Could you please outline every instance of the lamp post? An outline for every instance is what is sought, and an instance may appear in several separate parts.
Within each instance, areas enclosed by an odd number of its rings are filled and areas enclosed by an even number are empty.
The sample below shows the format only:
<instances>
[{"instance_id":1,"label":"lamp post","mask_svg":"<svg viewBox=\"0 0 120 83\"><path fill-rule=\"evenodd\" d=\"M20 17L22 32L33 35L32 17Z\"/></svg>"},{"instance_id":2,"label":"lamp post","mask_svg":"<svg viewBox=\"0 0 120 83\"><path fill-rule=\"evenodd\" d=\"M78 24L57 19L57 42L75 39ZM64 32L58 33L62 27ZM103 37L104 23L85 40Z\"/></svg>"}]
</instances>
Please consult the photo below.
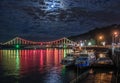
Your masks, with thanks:
<instances>
[{"instance_id":1,"label":"lamp post","mask_svg":"<svg viewBox=\"0 0 120 83\"><path fill-rule=\"evenodd\" d=\"M116 30L113 34L112 39L112 43L116 43L117 39L118 33Z\"/></svg>"},{"instance_id":2,"label":"lamp post","mask_svg":"<svg viewBox=\"0 0 120 83\"><path fill-rule=\"evenodd\" d=\"M114 33L113 31L112 42L112 55L114 55L115 44L113 43L116 43L117 35L118 37L118 32L116 30Z\"/></svg>"},{"instance_id":3,"label":"lamp post","mask_svg":"<svg viewBox=\"0 0 120 83\"><path fill-rule=\"evenodd\" d=\"M117 32L114 32L114 43L116 43Z\"/></svg>"}]
</instances>

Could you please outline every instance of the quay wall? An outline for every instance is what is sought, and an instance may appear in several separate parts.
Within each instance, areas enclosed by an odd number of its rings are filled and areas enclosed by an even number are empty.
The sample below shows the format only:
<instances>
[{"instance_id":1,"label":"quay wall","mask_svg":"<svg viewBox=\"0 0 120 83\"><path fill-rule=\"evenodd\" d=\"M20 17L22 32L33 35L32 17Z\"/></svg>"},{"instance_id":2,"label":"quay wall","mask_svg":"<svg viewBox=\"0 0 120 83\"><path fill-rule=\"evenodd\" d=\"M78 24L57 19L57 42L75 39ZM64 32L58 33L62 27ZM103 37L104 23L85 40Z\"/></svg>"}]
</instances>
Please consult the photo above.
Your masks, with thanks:
<instances>
[{"instance_id":1,"label":"quay wall","mask_svg":"<svg viewBox=\"0 0 120 83\"><path fill-rule=\"evenodd\" d=\"M111 49L110 48L108 55L109 53L109 56L112 60L116 68L120 69L120 51L118 50L114 50L114 54L113 54Z\"/></svg>"}]
</instances>

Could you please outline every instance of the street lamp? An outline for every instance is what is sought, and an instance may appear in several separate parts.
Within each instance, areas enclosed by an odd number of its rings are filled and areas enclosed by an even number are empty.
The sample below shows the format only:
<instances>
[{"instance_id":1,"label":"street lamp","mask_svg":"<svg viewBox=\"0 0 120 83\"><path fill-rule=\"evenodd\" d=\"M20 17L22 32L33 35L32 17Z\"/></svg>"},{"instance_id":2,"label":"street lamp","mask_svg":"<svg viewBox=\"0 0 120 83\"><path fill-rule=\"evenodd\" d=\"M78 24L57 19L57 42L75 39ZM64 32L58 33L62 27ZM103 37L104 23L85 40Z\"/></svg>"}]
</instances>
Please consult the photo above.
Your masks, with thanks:
<instances>
[{"instance_id":1,"label":"street lamp","mask_svg":"<svg viewBox=\"0 0 120 83\"><path fill-rule=\"evenodd\" d=\"M113 31L112 40L112 55L114 55L115 43L118 43L116 41L118 36L118 32L116 30L114 33Z\"/></svg>"},{"instance_id":2,"label":"street lamp","mask_svg":"<svg viewBox=\"0 0 120 83\"><path fill-rule=\"evenodd\" d=\"M99 36L99 39L102 40L103 38L103 36Z\"/></svg>"},{"instance_id":3,"label":"street lamp","mask_svg":"<svg viewBox=\"0 0 120 83\"><path fill-rule=\"evenodd\" d=\"M113 31L112 42L112 43L116 43L116 39L118 36L118 32L116 30L114 33Z\"/></svg>"},{"instance_id":4,"label":"street lamp","mask_svg":"<svg viewBox=\"0 0 120 83\"><path fill-rule=\"evenodd\" d=\"M102 39L103 41L103 35L101 35L98 37L98 42L100 46Z\"/></svg>"}]
</instances>

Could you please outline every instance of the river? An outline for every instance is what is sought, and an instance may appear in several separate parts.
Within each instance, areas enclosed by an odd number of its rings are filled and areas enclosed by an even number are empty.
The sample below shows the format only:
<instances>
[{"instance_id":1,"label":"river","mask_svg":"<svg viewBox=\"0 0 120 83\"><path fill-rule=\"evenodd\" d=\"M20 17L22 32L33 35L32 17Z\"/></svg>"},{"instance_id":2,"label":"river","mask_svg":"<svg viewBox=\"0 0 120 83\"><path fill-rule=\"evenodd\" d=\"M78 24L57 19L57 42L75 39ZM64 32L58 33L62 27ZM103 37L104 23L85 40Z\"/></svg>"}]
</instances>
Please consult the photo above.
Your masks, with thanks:
<instances>
[{"instance_id":1,"label":"river","mask_svg":"<svg viewBox=\"0 0 120 83\"><path fill-rule=\"evenodd\" d=\"M75 67L67 68L64 66L60 64L62 59L66 56L66 54L71 52L71 49L62 49L50 48L48 49L44 49L24 50L26 49L20 50L0 50L0 83L69 83L73 80L79 75L83 72L85 72L85 70L80 70L78 71ZM94 74L95 77L101 79L104 74L108 75L109 80L106 80L108 81L103 83L111 83L112 81L112 77L114 72L112 71L106 71L102 73L99 73L102 70L95 71L97 70L92 70L94 72L98 72L95 74ZM88 82L87 81L87 79L89 76L93 76L93 74L91 74L91 69L90 68L90 73L86 79L82 80L81 83L84 82L82 83L90 83ZM91 77L92 82L91 83L101 83L98 81L93 81L93 78L92 79ZM80 81L77 82L80 83Z\"/></svg>"}]
</instances>

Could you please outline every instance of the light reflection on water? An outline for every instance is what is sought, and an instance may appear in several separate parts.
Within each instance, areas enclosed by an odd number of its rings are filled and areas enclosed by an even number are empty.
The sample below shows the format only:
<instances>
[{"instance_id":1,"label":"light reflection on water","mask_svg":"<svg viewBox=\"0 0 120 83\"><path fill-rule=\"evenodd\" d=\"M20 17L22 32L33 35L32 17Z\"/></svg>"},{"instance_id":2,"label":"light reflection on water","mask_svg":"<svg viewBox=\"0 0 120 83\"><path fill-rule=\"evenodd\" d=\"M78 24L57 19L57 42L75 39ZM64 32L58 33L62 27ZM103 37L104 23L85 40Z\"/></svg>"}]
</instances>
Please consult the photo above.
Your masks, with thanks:
<instances>
[{"instance_id":1,"label":"light reflection on water","mask_svg":"<svg viewBox=\"0 0 120 83\"><path fill-rule=\"evenodd\" d=\"M1 73L0 79L2 79L2 82L10 82L8 83L23 82L27 83L29 82L34 83L32 82L36 81L36 83L66 83L73 79L74 76L75 78L75 71L71 70L66 72L66 71L65 67L60 64L61 60L62 59L67 55L65 54L71 52L71 50L67 49L40 49L38 50L0 50L0 75ZM68 79L70 80L67 80Z\"/></svg>"},{"instance_id":2,"label":"light reflection on water","mask_svg":"<svg viewBox=\"0 0 120 83\"><path fill-rule=\"evenodd\" d=\"M52 49L48 48L50 49L45 49L27 50L0 50L0 83L36 83L69 83L76 77L78 73L75 68L66 68L66 67L61 65L60 63L62 59L67 55L65 54L71 52L71 50L69 49ZM112 78L113 73L114 72L110 70L104 71L107 69L95 69L91 71L90 70L90 74L88 77L90 76L90 78L78 82L85 83L109 83L112 81L113 77ZM100 56L105 54L101 54L97 56ZM81 72L81 70L78 71Z\"/></svg>"}]
</instances>

